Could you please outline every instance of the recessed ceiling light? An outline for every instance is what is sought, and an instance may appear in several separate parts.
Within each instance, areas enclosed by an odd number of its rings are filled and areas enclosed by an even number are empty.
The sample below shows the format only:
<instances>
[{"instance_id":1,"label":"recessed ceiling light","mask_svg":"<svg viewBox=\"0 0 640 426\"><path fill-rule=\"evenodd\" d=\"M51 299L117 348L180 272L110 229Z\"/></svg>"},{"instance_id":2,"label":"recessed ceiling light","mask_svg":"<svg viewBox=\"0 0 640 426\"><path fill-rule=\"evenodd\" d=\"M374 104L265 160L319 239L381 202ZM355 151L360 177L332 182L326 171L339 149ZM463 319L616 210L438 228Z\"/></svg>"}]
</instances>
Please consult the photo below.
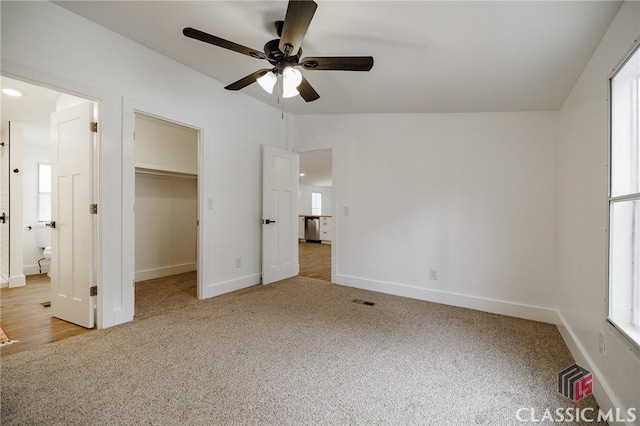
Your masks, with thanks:
<instances>
[{"instance_id":1,"label":"recessed ceiling light","mask_svg":"<svg viewBox=\"0 0 640 426\"><path fill-rule=\"evenodd\" d=\"M9 88L5 88L1 91L5 94L9 96L15 97L19 97L23 95L22 94L20 91L13 89Z\"/></svg>"},{"instance_id":2,"label":"recessed ceiling light","mask_svg":"<svg viewBox=\"0 0 640 426\"><path fill-rule=\"evenodd\" d=\"M300 173L299 176L301 177L305 176L305 173Z\"/></svg>"}]
</instances>

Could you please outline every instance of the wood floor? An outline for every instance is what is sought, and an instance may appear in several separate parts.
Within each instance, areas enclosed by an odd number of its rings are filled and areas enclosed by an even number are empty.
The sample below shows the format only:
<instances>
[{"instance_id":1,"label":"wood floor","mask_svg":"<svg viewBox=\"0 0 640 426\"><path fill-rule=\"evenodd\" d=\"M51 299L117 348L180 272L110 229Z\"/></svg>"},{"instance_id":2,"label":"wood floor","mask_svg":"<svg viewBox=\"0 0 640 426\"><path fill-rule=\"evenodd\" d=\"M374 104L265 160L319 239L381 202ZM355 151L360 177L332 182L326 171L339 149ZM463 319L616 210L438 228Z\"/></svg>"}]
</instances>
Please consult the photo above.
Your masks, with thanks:
<instances>
[{"instance_id":1,"label":"wood floor","mask_svg":"<svg viewBox=\"0 0 640 426\"><path fill-rule=\"evenodd\" d=\"M13 340L19 341L10 345L2 346L0 350L0 355L4 356L32 349L38 346L63 339L90 331L84 328L50 316L50 308L44 307L41 303L50 302L50 278L45 274L27 276L27 286L12 288L1 288L0 293L0 324L7 335Z\"/></svg>"},{"instance_id":2,"label":"wood floor","mask_svg":"<svg viewBox=\"0 0 640 426\"><path fill-rule=\"evenodd\" d=\"M304 277L320 279L322 280L331 282L331 244L305 243L299 243L299 275Z\"/></svg>"}]
</instances>

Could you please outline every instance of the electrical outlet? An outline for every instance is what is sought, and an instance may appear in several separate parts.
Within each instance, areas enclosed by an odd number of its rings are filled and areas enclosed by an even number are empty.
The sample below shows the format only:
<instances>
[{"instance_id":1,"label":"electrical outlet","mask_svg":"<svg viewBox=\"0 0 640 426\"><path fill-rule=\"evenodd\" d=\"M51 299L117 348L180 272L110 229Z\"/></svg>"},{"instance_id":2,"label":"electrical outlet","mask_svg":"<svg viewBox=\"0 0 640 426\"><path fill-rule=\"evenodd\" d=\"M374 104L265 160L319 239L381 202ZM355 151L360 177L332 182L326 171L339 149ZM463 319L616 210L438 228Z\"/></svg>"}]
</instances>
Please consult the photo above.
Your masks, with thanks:
<instances>
[{"instance_id":1,"label":"electrical outlet","mask_svg":"<svg viewBox=\"0 0 640 426\"><path fill-rule=\"evenodd\" d=\"M600 354L604 357L606 354L606 339L604 331L600 331L599 334L599 350Z\"/></svg>"},{"instance_id":2,"label":"electrical outlet","mask_svg":"<svg viewBox=\"0 0 640 426\"><path fill-rule=\"evenodd\" d=\"M343 207L343 215L345 216L349 216L349 207L345 207L347 206Z\"/></svg>"},{"instance_id":3,"label":"electrical outlet","mask_svg":"<svg viewBox=\"0 0 640 426\"><path fill-rule=\"evenodd\" d=\"M430 269L430 279L433 280L438 280L438 273L437 269Z\"/></svg>"},{"instance_id":4,"label":"electrical outlet","mask_svg":"<svg viewBox=\"0 0 640 426\"><path fill-rule=\"evenodd\" d=\"M240 268L242 265L242 258L238 257L237 259L236 257L236 268Z\"/></svg>"}]
</instances>

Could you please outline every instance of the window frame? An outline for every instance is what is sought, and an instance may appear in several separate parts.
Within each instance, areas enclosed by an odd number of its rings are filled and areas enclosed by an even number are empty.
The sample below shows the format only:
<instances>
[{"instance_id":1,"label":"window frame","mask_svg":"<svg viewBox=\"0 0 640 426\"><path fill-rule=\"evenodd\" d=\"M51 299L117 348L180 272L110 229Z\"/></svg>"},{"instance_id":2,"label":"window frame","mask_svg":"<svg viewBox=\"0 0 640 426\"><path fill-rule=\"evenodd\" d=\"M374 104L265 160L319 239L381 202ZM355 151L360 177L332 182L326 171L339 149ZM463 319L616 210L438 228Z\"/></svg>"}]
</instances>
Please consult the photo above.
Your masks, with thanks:
<instances>
[{"instance_id":1,"label":"window frame","mask_svg":"<svg viewBox=\"0 0 640 426\"><path fill-rule=\"evenodd\" d=\"M611 294L612 290L611 275L612 245L612 218L613 208L616 203L632 201L640 201L640 187L637 192L613 196L613 147L614 99L613 80L631 59L636 54L640 55L640 38L637 38L620 63L613 70L608 79L608 156L607 160L608 170L607 176L608 180L607 207L607 224L606 293L605 297L606 305L606 322L626 338L625 339L636 351L640 351L640 312L635 312L637 324L633 324L633 320L628 324L621 324L612 318ZM636 305L636 308L640 308L640 283L636 282L637 287L631 290L637 292L636 296L637 300L632 300L632 304ZM636 81L638 109L640 112L640 76ZM640 129L640 122L637 123Z\"/></svg>"}]
</instances>

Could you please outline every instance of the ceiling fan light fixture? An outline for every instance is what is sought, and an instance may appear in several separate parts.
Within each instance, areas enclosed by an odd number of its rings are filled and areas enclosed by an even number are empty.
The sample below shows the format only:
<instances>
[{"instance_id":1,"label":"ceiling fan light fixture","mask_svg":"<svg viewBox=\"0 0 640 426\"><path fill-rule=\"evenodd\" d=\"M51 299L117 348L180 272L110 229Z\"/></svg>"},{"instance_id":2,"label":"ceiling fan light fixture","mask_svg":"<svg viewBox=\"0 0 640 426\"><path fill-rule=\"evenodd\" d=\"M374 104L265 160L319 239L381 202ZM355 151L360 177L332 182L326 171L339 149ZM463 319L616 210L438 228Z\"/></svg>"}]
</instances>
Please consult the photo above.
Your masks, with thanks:
<instances>
[{"instance_id":1,"label":"ceiling fan light fixture","mask_svg":"<svg viewBox=\"0 0 640 426\"><path fill-rule=\"evenodd\" d=\"M259 84L267 93L271 94L273 93L273 89L277 81L277 77L272 71L266 73L261 77L260 77L256 80Z\"/></svg>"},{"instance_id":2,"label":"ceiling fan light fixture","mask_svg":"<svg viewBox=\"0 0 640 426\"><path fill-rule=\"evenodd\" d=\"M290 98L299 95L297 88L302 82L302 75L299 70L295 69L292 67L285 67L282 73L283 79L283 91L282 98Z\"/></svg>"},{"instance_id":3,"label":"ceiling fan light fixture","mask_svg":"<svg viewBox=\"0 0 640 426\"><path fill-rule=\"evenodd\" d=\"M294 87L288 87L285 85L283 89L283 92L282 97L285 98L291 98L299 95L300 94L298 90Z\"/></svg>"},{"instance_id":4,"label":"ceiling fan light fixture","mask_svg":"<svg viewBox=\"0 0 640 426\"><path fill-rule=\"evenodd\" d=\"M285 67L283 71L283 83L285 88L297 88L301 84L302 80L302 75L300 71L292 67Z\"/></svg>"}]
</instances>

